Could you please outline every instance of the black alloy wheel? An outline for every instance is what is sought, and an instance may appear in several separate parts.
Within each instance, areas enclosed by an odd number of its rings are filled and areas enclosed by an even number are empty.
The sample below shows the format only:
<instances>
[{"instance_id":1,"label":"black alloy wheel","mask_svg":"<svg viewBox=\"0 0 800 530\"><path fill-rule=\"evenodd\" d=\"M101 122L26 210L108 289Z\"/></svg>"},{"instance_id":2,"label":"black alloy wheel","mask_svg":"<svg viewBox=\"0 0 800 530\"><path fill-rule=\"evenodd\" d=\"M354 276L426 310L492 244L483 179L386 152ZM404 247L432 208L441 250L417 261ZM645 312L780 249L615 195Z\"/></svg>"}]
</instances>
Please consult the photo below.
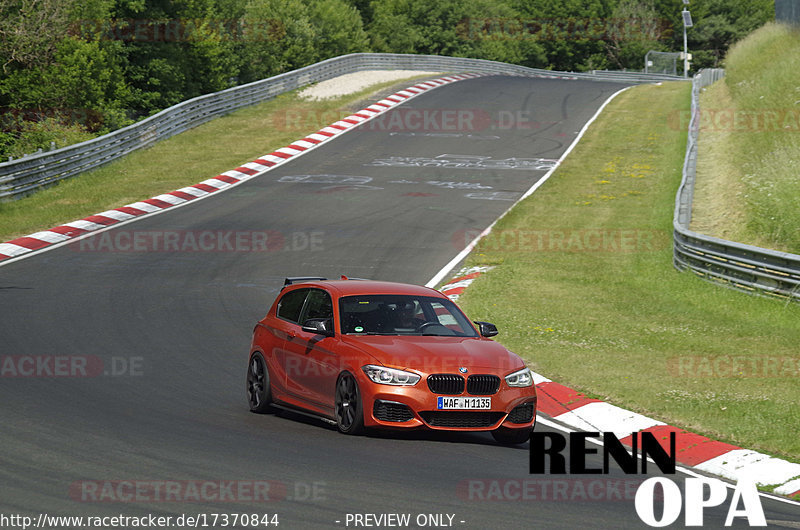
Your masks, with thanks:
<instances>
[{"instance_id":1,"label":"black alloy wheel","mask_svg":"<svg viewBox=\"0 0 800 530\"><path fill-rule=\"evenodd\" d=\"M257 413L265 413L270 410L271 398L271 393L269 375L263 356L259 352L255 352L251 357L248 369L247 378L247 389L248 399L251 411Z\"/></svg>"},{"instance_id":2,"label":"black alloy wheel","mask_svg":"<svg viewBox=\"0 0 800 530\"><path fill-rule=\"evenodd\" d=\"M338 430L345 434L360 434L363 430L363 413L361 400L358 385L354 377L348 372L343 372L339 377L337 381L335 395L335 413Z\"/></svg>"}]
</instances>

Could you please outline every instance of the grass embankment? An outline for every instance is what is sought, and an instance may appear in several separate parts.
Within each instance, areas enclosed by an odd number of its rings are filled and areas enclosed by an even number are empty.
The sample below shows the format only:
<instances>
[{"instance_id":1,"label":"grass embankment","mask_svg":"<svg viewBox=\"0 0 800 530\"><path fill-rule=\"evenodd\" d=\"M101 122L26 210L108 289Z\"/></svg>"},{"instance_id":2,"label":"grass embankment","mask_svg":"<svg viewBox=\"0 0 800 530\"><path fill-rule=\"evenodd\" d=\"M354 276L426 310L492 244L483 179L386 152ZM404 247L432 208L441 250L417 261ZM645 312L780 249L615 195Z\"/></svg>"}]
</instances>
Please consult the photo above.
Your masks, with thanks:
<instances>
[{"instance_id":1,"label":"grass embankment","mask_svg":"<svg viewBox=\"0 0 800 530\"><path fill-rule=\"evenodd\" d=\"M697 181L692 228L703 233L774 249L800 254L800 75L800 30L771 22L753 33L730 49L725 62L726 78L706 90L700 97L701 121Z\"/></svg>"},{"instance_id":2,"label":"grass embankment","mask_svg":"<svg viewBox=\"0 0 800 530\"><path fill-rule=\"evenodd\" d=\"M195 184L258 158L322 128L357 110L371 95L396 85L405 87L420 77L412 77L404 80L377 84L354 94L324 101L309 101L299 98L294 91L216 119L143 150L138 151L108 165L64 182L17 201L0 203L0 242L49 228L183 187Z\"/></svg>"},{"instance_id":3,"label":"grass embankment","mask_svg":"<svg viewBox=\"0 0 800 530\"><path fill-rule=\"evenodd\" d=\"M751 296L702 281L672 268L671 236L674 198L680 180L687 133L670 125L673 111L689 109L690 84L678 82L632 88L614 99L563 164L539 190L508 213L468 259L468 265L496 265L468 288L459 302L469 315L496 323L501 331L498 340L525 358L535 370L556 381L621 406L722 441L800 461L798 366L800 362L800 306Z\"/></svg>"}]
</instances>

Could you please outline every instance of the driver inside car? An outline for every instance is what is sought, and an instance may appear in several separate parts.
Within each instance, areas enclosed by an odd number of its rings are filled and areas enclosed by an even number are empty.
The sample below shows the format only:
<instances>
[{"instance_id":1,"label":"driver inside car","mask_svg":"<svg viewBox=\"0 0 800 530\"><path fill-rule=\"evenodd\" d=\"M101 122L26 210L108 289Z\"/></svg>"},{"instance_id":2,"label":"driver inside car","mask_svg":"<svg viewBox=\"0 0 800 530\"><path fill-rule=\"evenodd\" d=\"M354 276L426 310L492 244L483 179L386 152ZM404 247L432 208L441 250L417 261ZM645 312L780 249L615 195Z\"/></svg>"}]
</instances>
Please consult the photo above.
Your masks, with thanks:
<instances>
[{"instance_id":1,"label":"driver inside car","mask_svg":"<svg viewBox=\"0 0 800 530\"><path fill-rule=\"evenodd\" d=\"M412 301L407 303L399 303L395 310L395 331L418 331L421 325L427 322L423 319L417 318L415 305Z\"/></svg>"}]
</instances>

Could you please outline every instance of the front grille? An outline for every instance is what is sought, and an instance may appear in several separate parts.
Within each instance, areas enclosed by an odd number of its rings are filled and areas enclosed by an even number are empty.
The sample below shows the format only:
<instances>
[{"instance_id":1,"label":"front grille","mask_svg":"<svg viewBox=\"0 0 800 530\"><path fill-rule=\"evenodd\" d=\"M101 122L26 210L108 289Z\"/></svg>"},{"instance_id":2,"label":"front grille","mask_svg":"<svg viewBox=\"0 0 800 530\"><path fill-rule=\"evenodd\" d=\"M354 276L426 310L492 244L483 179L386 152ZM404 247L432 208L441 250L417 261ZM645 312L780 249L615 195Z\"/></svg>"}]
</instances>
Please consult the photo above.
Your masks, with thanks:
<instances>
[{"instance_id":1,"label":"front grille","mask_svg":"<svg viewBox=\"0 0 800 530\"><path fill-rule=\"evenodd\" d=\"M376 400L373 408L373 414L375 418L381 421L394 422L403 422L411 420L413 418L413 414L409 408L404 404L379 400Z\"/></svg>"},{"instance_id":2,"label":"front grille","mask_svg":"<svg viewBox=\"0 0 800 530\"><path fill-rule=\"evenodd\" d=\"M514 408L508 416L508 421L512 423L521 424L530 422L533 419L535 408L534 402L528 402Z\"/></svg>"},{"instance_id":3,"label":"front grille","mask_svg":"<svg viewBox=\"0 0 800 530\"><path fill-rule=\"evenodd\" d=\"M426 411L419 414L427 424L436 427L465 428L478 428L491 427L500 421L505 414L501 412L483 411Z\"/></svg>"},{"instance_id":4,"label":"front grille","mask_svg":"<svg viewBox=\"0 0 800 530\"><path fill-rule=\"evenodd\" d=\"M467 381L467 392L472 395L490 395L494 394L498 391L500 384L500 377L493 375L470 375Z\"/></svg>"},{"instance_id":5,"label":"front grille","mask_svg":"<svg viewBox=\"0 0 800 530\"><path fill-rule=\"evenodd\" d=\"M435 394L454 395L462 394L464 390L464 379L462 376L455 374L432 374L427 379L427 383L430 390Z\"/></svg>"}]
</instances>

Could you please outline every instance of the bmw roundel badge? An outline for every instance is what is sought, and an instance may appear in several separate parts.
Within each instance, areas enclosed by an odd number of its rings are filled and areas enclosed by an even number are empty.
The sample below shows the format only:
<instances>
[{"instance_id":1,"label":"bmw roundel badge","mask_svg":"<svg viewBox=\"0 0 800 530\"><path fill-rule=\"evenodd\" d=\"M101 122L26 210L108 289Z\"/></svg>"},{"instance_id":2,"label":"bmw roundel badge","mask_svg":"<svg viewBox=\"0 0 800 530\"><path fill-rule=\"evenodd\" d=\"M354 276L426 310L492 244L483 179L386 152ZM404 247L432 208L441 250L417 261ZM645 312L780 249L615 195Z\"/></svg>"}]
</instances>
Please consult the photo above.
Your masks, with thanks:
<instances>
[{"instance_id":1,"label":"bmw roundel badge","mask_svg":"<svg viewBox=\"0 0 800 530\"><path fill-rule=\"evenodd\" d=\"M459 370L460 373L464 374L468 372L468 369L465 367L460 367Z\"/></svg>"}]
</instances>

